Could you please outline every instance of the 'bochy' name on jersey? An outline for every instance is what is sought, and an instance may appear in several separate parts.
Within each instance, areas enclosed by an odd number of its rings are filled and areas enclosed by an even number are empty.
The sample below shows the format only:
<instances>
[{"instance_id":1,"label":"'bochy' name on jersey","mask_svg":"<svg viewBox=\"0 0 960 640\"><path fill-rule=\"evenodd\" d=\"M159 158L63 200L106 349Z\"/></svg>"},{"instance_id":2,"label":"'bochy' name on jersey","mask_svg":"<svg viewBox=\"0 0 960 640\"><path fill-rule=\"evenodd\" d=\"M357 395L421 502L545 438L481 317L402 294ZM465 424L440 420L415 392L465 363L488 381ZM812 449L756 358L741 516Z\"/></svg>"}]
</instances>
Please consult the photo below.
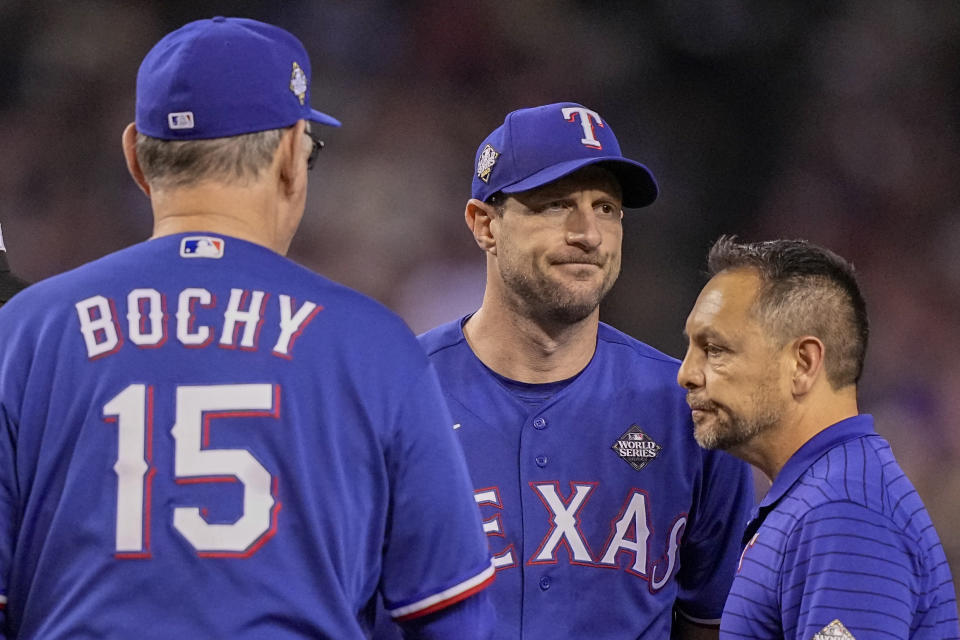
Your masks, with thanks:
<instances>
[{"instance_id":1,"label":"'bochy' name on jersey","mask_svg":"<svg viewBox=\"0 0 960 640\"><path fill-rule=\"evenodd\" d=\"M130 291L125 300L126 308L125 318L118 314L116 300L100 295L88 297L75 304L88 358L92 360L117 352L122 348L126 339L139 348L154 348L164 345L171 334L171 323L177 341L186 347L203 348L215 341L222 348L254 351L259 349L260 333L264 324L271 295L263 291L232 288L222 316L217 315L219 326L202 322L198 317L198 309L210 311L217 308L216 296L205 288L185 288L177 296L175 317L172 321L167 309L167 296L152 288L139 288ZM323 307L309 300L299 304L288 295L281 294L275 297L279 306L278 332L270 353L279 357L291 359L294 343L310 322Z\"/></svg>"}]
</instances>

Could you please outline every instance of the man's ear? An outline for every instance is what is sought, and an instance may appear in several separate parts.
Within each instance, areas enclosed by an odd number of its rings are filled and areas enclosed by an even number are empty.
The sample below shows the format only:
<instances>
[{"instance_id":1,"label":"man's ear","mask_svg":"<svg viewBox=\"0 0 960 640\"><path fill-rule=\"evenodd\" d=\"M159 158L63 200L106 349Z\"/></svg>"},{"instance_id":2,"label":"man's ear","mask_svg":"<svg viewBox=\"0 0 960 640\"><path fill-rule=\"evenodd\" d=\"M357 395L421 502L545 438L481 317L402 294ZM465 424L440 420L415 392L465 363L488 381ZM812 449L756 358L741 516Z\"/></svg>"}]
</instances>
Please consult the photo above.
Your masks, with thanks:
<instances>
[{"instance_id":1,"label":"man's ear","mask_svg":"<svg viewBox=\"0 0 960 640\"><path fill-rule=\"evenodd\" d=\"M136 142L137 132L135 124L131 121L124 130L122 136L122 148L128 170L131 176L135 182L148 198L151 195L150 186L145 178L136 155Z\"/></svg>"},{"instance_id":2,"label":"man's ear","mask_svg":"<svg viewBox=\"0 0 960 640\"><path fill-rule=\"evenodd\" d=\"M805 336L795 340L792 344L791 352L794 366L792 382L792 390L794 395L799 396L807 394L812 390L818 379L826 374L824 361L825 353L825 346L819 338L812 336Z\"/></svg>"},{"instance_id":3,"label":"man's ear","mask_svg":"<svg viewBox=\"0 0 960 640\"><path fill-rule=\"evenodd\" d=\"M306 121L301 119L283 134L280 144L276 152L276 159L283 192L287 194L293 193L299 187L299 180L306 180L306 165L308 154L304 153L303 147L305 140Z\"/></svg>"},{"instance_id":4,"label":"man's ear","mask_svg":"<svg viewBox=\"0 0 960 640\"><path fill-rule=\"evenodd\" d=\"M477 244L484 251L496 255L496 239L492 223L498 218L494 206L476 199L470 199L466 206L464 216L466 224L471 231Z\"/></svg>"}]
</instances>

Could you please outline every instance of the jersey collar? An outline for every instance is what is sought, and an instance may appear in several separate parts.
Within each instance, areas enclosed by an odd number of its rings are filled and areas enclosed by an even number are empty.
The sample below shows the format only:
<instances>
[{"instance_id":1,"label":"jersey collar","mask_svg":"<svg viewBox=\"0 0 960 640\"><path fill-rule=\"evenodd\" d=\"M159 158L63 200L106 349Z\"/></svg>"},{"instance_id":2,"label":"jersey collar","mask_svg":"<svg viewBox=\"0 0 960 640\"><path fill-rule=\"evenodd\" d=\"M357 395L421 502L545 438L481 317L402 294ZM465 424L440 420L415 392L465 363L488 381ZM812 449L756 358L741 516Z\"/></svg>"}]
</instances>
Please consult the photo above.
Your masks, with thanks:
<instances>
[{"instance_id":1,"label":"jersey collar","mask_svg":"<svg viewBox=\"0 0 960 640\"><path fill-rule=\"evenodd\" d=\"M774 480L768 492L755 510L744 537L745 542L751 538L767 515L777 504L804 473L821 457L830 450L847 441L861 437L875 434L873 416L868 414L861 414L833 424L815 435L797 450L788 460Z\"/></svg>"}]
</instances>

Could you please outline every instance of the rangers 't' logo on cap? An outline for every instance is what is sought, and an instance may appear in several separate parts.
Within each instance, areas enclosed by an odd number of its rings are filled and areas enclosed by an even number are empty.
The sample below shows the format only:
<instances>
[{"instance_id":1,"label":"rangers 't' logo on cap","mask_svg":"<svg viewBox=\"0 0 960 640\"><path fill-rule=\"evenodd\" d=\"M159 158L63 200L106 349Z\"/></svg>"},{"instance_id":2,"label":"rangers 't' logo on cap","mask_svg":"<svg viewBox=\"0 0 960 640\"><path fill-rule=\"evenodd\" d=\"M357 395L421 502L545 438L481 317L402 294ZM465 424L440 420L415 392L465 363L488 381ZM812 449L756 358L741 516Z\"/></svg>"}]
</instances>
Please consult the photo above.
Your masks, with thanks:
<instances>
[{"instance_id":1,"label":"rangers 't' logo on cap","mask_svg":"<svg viewBox=\"0 0 960 640\"><path fill-rule=\"evenodd\" d=\"M635 423L610 446L620 458L632 466L635 470L639 471L656 458L662 447L645 434Z\"/></svg>"},{"instance_id":2,"label":"rangers 't' logo on cap","mask_svg":"<svg viewBox=\"0 0 960 640\"><path fill-rule=\"evenodd\" d=\"M497 160L500 155L490 144L487 144L480 153L477 164L477 176L485 183L489 182L490 173Z\"/></svg>"}]
</instances>

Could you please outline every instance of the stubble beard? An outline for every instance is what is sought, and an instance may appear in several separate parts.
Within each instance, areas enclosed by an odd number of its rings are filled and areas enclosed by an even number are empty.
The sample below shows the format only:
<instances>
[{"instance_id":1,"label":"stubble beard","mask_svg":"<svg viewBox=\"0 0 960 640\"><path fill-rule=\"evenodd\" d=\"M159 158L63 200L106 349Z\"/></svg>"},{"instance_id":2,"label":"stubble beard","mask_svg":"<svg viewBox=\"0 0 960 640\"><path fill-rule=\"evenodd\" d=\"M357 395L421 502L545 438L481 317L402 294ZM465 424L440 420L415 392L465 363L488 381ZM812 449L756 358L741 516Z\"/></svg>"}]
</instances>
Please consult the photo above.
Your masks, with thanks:
<instances>
[{"instance_id":1,"label":"stubble beard","mask_svg":"<svg viewBox=\"0 0 960 640\"><path fill-rule=\"evenodd\" d=\"M526 271L501 263L500 268L501 277L512 299L516 312L540 322L563 326L575 324L590 316L596 309L615 283L619 274L619 266L604 271L603 283L589 290L571 286L551 277L541 269L537 268Z\"/></svg>"},{"instance_id":2,"label":"stubble beard","mask_svg":"<svg viewBox=\"0 0 960 640\"><path fill-rule=\"evenodd\" d=\"M757 388L751 397L752 411L750 416L732 412L727 408L714 405L710 407L713 420L712 424L694 424L694 438L703 449L717 449L727 451L741 447L771 429L779 423L783 414L783 404L777 397L773 385L766 383Z\"/></svg>"}]
</instances>

